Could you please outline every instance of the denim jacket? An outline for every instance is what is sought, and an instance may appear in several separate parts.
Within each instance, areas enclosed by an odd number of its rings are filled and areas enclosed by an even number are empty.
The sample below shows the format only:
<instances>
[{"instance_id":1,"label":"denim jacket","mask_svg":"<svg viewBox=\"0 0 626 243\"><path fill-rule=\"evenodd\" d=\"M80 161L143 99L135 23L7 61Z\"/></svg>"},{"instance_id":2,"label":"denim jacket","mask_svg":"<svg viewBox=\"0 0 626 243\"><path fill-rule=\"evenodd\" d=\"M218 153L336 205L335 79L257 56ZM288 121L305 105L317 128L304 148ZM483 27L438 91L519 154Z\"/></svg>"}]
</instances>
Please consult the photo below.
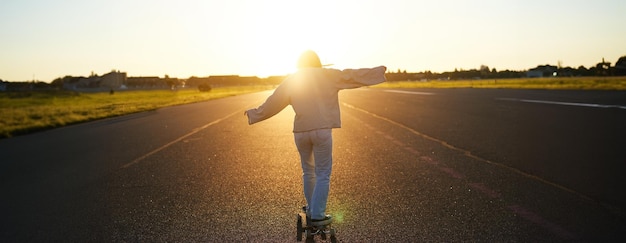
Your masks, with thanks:
<instances>
[{"instance_id":1,"label":"denim jacket","mask_svg":"<svg viewBox=\"0 0 626 243\"><path fill-rule=\"evenodd\" d=\"M249 125L262 121L271 117L283 110L287 105L291 105L295 112L293 132L304 132L318 129L333 128L341 128L339 103L338 100L338 91L344 89L348 89L377 84L386 81L385 76L386 67L380 66L373 68L351 69L342 70L321 68L304 68L300 69L295 73L287 77L276 89L270 97L259 107L247 111Z\"/></svg>"}]
</instances>

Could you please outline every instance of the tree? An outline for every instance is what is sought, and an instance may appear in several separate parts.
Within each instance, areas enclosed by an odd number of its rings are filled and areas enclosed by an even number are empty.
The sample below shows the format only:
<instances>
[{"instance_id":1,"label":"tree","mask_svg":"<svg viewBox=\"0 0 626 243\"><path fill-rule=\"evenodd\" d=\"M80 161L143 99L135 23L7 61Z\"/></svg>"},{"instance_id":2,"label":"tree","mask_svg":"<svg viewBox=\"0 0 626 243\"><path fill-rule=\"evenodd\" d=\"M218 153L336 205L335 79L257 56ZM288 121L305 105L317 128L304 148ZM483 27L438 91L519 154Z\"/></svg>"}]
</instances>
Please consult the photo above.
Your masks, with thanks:
<instances>
[{"instance_id":1,"label":"tree","mask_svg":"<svg viewBox=\"0 0 626 243\"><path fill-rule=\"evenodd\" d=\"M481 65L479 70L480 74L480 77L483 78L490 78L491 74L490 69L487 65Z\"/></svg>"},{"instance_id":2,"label":"tree","mask_svg":"<svg viewBox=\"0 0 626 243\"><path fill-rule=\"evenodd\" d=\"M166 74L164 77L164 80L168 86L169 86L171 90L175 90L177 85L179 84L179 80L176 78L170 78L169 75Z\"/></svg>"},{"instance_id":3,"label":"tree","mask_svg":"<svg viewBox=\"0 0 626 243\"><path fill-rule=\"evenodd\" d=\"M626 56L621 56L615 64L615 75L622 76L622 75L626 75Z\"/></svg>"},{"instance_id":4,"label":"tree","mask_svg":"<svg viewBox=\"0 0 626 243\"><path fill-rule=\"evenodd\" d=\"M577 72L576 70L577 75L582 76L589 76L590 74L589 70L585 67L581 65L581 66L578 67Z\"/></svg>"}]
</instances>

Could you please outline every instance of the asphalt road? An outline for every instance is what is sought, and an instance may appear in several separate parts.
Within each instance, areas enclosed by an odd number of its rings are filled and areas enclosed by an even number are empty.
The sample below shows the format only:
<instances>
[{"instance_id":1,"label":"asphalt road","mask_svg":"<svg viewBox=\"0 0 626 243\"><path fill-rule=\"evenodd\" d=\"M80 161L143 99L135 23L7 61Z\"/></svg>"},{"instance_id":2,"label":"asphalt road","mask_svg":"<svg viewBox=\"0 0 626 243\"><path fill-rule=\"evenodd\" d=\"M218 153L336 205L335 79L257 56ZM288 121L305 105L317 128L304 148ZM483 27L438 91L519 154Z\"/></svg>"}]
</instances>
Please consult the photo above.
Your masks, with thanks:
<instances>
[{"instance_id":1,"label":"asphalt road","mask_svg":"<svg viewBox=\"0 0 626 243\"><path fill-rule=\"evenodd\" d=\"M472 241L543 242L547 241L622 242L626 239L626 196L623 192L626 151L623 147L626 133L626 93L610 91L552 91L453 89L396 90L358 89L341 92L343 128L334 130L334 166L328 212L334 215L338 241L347 242L378 241ZM243 110L260 104L269 93L263 92L97 121L0 141L0 238L3 242L74 241L86 242L95 241L235 241L294 242L296 214L303 203L298 155L291 134L293 112L289 108L267 121L248 127Z\"/></svg>"}]
</instances>

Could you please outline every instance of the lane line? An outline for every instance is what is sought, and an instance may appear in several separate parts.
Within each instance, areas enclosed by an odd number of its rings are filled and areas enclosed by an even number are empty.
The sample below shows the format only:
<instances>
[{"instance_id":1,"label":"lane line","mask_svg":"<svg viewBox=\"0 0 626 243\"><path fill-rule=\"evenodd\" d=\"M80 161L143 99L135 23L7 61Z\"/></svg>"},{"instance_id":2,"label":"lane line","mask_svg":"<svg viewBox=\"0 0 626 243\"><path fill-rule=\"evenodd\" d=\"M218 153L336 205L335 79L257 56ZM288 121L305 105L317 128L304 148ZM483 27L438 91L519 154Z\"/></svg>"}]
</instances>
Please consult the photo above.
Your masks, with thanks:
<instances>
[{"instance_id":1,"label":"lane line","mask_svg":"<svg viewBox=\"0 0 626 243\"><path fill-rule=\"evenodd\" d=\"M521 206L517 205L510 205L506 207L516 214L527 220L532 222L544 228L548 229L560 237L566 240L574 240L578 238L575 234L570 232L562 227L549 221L545 219L539 215Z\"/></svg>"},{"instance_id":2,"label":"lane line","mask_svg":"<svg viewBox=\"0 0 626 243\"><path fill-rule=\"evenodd\" d=\"M531 179L537 180L544 183L577 195L582 198L587 200L592 201L590 198L573 190L524 172L517 169L482 158L472 154L471 152L451 145L446 142L424 134L402 124L385 117L378 115L346 103L342 102L343 105L347 107L388 122L394 125L404 129L416 135L431 141L436 142L449 149L463 153L465 156L493 165L507 169ZM509 205L507 208L527 220L532 222L562 238L568 240L577 239L576 235L570 232L559 225L551 222L523 207L518 205ZM464 175L451 168L441 165L431 157L422 155L421 159L430 164L434 165L440 170L446 173L450 176L457 179L466 179ZM496 199L502 197L499 193L488 187L482 183L475 183L469 182L469 186L477 190L488 197ZM388 135L384 137L390 139L391 136ZM392 138L390 140L396 140Z\"/></svg>"},{"instance_id":3,"label":"lane line","mask_svg":"<svg viewBox=\"0 0 626 243\"><path fill-rule=\"evenodd\" d=\"M370 112L360 108L354 106L344 102L341 102L344 106L361 112L382 120L386 121L396 126L397 126L425 139L438 143L443 146L447 148L461 153L470 158L489 164L503 168L528 178L536 180L548 185L555 187L560 189L574 194L580 197L589 201L594 201L589 197L569 188L549 181L534 175L525 172L515 168L500 163L494 162L484 158L475 155L470 151L456 147L442 140L426 135L398 122L394 121L390 119Z\"/></svg>"},{"instance_id":4,"label":"lane line","mask_svg":"<svg viewBox=\"0 0 626 243\"><path fill-rule=\"evenodd\" d=\"M505 98L495 98L498 100L510 101L519 102L531 103L548 104L554 105L575 106L581 107L600 108L611 108L626 109L626 106L616 105L608 105L600 104L586 103L564 102L555 101L535 100L527 99Z\"/></svg>"},{"instance_id":5,"label":"lane line","mask_svg":"<svg viewBox=\"0 0 626 243\"><path fill-rule=\"evenodd\" d=\"M457 179L462 179L466 177L464 175L449 167L441 166L439 166L439 170L440 170L446 173L450 176Z\"/></svg>"},{"instance_id":6,"label":"lane line","mask_svg":"<svg viewBox=\"0 0 626 243\"><path fill-rule=\"evenodd\" d=\"M438 165L439 163L440 162L436 161L432 158L428 156L421 156L420 159L427 163L431 164L432 165Z\"/></svg>"},{"instance_id":7,"label":"lane line","mask_svg":"<svg viewBox=\"0 0 626 243\"><path fill-rule=\"evenodd\" d=\"M190 132L164 145L147 153L124 165L119 168L121 169L125 169L129 167L139 163L143 160L169 147L170 146L179 142L190 136L195 134L207 128L227 119L237 114L243 114L245 109L241 109L236 111L221 118L213 121L200 127L194 129Z\"/></svg>"},{"instance_id":8,"label":"lane line","mask_svg":"<svg viewBox=\"0 0 626 243\"><path fill-rule=\"evenodd\" d=\"M500 193L490 188L482 183L469 183L469 186L479 191L484 194L493 199L497 199L500 198Z\"/></svg>"},{"instance_id":9,"label":"lane line","mask_svg":"<svg viewBox=\"0 0 626 243\"><path fill-rule=\"evenodd\" d=\"M421 133L394 121L355 107L344 102L343 105L386 121L398 126L426 139L437 142L444 146L456 151L459 151L472 158L491 164L506 168L514 171L532 179L536 179L548 184L565 190L573 193L586 199L592 200L585 196L569 189L542 179L532 175L527 174L514 168L503 165L472 155L471 152L453 146L444 141L436 139ZM570 240L576 240L578 236L564 228L519 205L508 205L506 208L525 219L549 231L563 239ZM434 166L451 177L460 180L466 179L465 175L449 167L442 165L432 157L428 156L421 156L420 159L425 162ZM472 188L492 199L497 199L501 198L501 194L482 183L468 181L468 185ZM403 143L397 140L392 136L372 127L373 126L366 126L387 139L401 147ZM404 149L419 156L419 152L409 146L404 146Z\"/></svg>"},{"instance_id":10,"label":"lane line","mask_svg":"<svg viewBox=\"0 0 626 243\"><path fill-rule=\"evenodd\" d=\"M435 93L423 92L411 91L393 90L384 90L384 92L396 93L407 94L424 95L435 95Z\"/></svg>"}]
</instances>

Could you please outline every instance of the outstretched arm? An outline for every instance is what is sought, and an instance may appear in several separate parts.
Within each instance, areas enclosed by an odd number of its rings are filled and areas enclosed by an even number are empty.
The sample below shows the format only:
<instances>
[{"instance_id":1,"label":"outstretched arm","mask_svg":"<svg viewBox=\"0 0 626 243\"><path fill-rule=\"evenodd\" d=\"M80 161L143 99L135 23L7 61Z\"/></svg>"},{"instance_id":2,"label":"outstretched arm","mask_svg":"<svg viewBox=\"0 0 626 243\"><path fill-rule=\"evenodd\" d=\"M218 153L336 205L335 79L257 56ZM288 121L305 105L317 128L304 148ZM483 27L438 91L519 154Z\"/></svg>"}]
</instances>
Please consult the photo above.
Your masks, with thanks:
<instances>
[{"instance_id":1,"label":"outstretched arm","mask_svg":"<svg viewBox=\"0 0 626 243\"><path fill-rule=\"evenodd\" d=\"M385 65L372 68L350 69L346 69L341 71L341 75L339 80L336 85L340 89L347 89L356 88L364 86L374 85L386 81L385 75L386 69Z\"/></svg>"},{"instance_id":2,"label":"outstretched arm","mask_svg":"<svg viewBox=\"0 0 626 243\"><path fill-rule=\"evenodd\" d=\"M272 95L268 97L266 101L260 106L258 108L250 109L244 112L244 115L247 115L248 119L248 123L251 125L269 118L275 115L287 106L290 102L289 96L287 88L287 82L285 81L280 85L279 85Z\"/></svg>"}]
</instances>

